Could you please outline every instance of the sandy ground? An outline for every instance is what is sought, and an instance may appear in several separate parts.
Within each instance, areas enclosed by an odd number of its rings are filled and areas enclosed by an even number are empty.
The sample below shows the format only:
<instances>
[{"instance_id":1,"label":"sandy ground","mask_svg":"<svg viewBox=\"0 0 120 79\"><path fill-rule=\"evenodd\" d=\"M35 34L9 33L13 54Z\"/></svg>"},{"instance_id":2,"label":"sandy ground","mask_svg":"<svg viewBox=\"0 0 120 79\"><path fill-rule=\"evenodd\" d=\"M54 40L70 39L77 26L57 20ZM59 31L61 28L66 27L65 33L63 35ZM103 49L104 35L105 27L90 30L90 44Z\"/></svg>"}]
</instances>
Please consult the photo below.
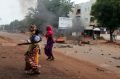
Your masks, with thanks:
<instances>
[{"instance_id":1,"label":"sandy ground","mask_svg":"<svg viewBox=\"0 0 120 79\"><path fill-rule=\"evenodd\" d=\"M106 43L106 41L97 41L92 44L94 45L84 45L80 46L76 45L64 44L56 44L55 47L55 51L60 51L64 54L68 56L70 56L74 58L76 58L80 60L86 61L94 64L98 66L106 69L110 71L107 72L115 72L119 77L120 75L120 46L118 45Z\"/></svg>"},{"instance_id":2,"label":"sandy ground","mask_svg":"<svg viewBox=\"0 0 120 79\"><path fill-rule=\"evenodd\" d=\"M110 38L110 34L101 34L102 37L104 37L104 39L109 40ZM117 35L116 38L116 40L120 41L120 35Z\"/></svg>"},{"instance_id":3,"label":"sandy ground","mask_svg":"<svg viewBox=\"0 0 120 79\"><path fill-rule=\"evenodd\" d=\"M55 61L46 61L46 55L45 57L44 53L42 49L42 53L40 57L40 63L42 66L41 71L41 75L35 76L29 76L24 74L24 53L27 49L27 46L20 46L22 47L16 46L11 45L13 46L8 45L4 46L0 45L0 79L120 79L116 73L112 72L109 70L91 63L91 62L84 60L78 59L77 56L74 57L64 54L65 48L57 48L53 49L57 52L54 52L56 58ZM14 41L14 43L11 43L11 41L7 40L5 41L7 41L12 44L20 42L22 39L26 39L24 35L19 34L15 34L17 36L12 38ZM14 36L14 34L6 34L4 32L4 36L9 37ZM61 49L61 51L58 50ZM1 32L0 34L1 36ZM0 42L1 44L1 40ZM68 48L67 50L69 50ZM63 53L61 53L62 51Z\"/></svg>"}]
</instances>

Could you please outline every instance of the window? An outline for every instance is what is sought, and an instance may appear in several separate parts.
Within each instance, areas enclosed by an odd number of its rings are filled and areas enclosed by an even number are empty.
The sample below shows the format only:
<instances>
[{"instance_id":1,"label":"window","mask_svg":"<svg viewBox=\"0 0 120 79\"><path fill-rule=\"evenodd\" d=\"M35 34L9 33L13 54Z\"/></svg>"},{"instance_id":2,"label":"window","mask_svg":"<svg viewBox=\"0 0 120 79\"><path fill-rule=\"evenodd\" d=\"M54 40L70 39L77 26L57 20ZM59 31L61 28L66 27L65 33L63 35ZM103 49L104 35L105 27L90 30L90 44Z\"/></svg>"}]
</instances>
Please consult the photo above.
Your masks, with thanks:
<instances>
[{"instance_id":1,"label":"window","mask_svg":"<svg viewBox=\"0 0 120 79\"><path fill-rule=\"evenodd\" d=\"M76 15L78 15L82 12L81 11L80 9L77 9Z\"/></svg>"}]
</instances>

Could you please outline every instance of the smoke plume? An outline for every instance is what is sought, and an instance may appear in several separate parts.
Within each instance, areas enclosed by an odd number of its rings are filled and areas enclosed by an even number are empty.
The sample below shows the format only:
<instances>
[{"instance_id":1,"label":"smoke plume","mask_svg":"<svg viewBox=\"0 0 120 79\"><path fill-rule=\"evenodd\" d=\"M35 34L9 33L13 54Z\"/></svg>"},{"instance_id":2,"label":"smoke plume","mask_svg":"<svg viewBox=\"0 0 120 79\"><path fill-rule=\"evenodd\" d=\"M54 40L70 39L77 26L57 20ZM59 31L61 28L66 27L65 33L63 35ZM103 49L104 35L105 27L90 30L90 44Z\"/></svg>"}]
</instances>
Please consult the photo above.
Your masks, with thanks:
<instances>
[{"instance_id":1,"label":"smoke plume","mask_svg":"<svg viewBox=\"0 0 120 79\"><path fill-rule=\"evenodd\" d=\"M28 9L31 8L35 8L37 4L37 0L18 0L20 4L22 14L24 15L22 16L26 16L27 12L28 14Z\"/></svg>"}]
</instances>

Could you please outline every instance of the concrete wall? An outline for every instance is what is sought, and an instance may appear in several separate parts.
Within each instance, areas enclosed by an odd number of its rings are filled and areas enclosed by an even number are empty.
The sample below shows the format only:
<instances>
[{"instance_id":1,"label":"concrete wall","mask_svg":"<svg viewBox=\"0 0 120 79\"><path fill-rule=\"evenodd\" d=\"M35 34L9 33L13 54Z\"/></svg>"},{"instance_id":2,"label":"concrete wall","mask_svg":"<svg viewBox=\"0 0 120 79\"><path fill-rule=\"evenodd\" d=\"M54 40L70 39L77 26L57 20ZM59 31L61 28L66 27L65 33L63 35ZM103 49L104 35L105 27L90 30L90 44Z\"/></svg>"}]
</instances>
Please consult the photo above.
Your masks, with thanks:
<instances>
[{"instance_id":1,"label":"concrete wall","mask_svg":"<svg viewBox=\"0 0 120 79\"><path fill-rule=\"evenodd\" d=\"M81 29L82 29L84 28L82 27L87 28L90 26L90 21L91 15L90 15L92 4L95 3L96 0L91 0L88 2L77 4L74 5L73 12L70 12L69 16L72 18L73 18L73 25L74 23L73 28L76 29L74 28L78 29L78 27L81 32L80 28ZM80 13L76 14L78 13L76 13L78 9L80 9Z\"/></svg>"}]
</instances>

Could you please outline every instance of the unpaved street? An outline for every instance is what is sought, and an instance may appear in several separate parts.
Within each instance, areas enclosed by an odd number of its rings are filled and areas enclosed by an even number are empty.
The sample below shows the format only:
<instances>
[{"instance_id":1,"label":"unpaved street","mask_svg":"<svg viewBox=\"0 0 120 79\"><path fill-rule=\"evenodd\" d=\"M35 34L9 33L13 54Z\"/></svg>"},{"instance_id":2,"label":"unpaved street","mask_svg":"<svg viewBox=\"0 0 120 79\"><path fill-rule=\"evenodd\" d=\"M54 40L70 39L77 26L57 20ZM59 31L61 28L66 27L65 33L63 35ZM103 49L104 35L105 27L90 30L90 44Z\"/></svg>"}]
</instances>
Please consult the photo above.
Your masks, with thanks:
<instances>
[{"instance_id":1,"label":"unpaved street","mask_svg":"<svg viewBox=\"0 0 120 79\"><path fill-rule=\"evenodd\" d=\"M24 53L26 52L27 48L27 46L22 46L6 45L4 46L0 45L0 79L120 79L114 72L108 72L110 71L101 67L96 66L95 64L91 64L91 63L86 61L80 60L70 57L69 57L65 55L60 52L54 52L56 58L55 61L47 61L45 56L44 53L43 49L42 48L42 53L40 57L40 63L42 66L41 70L41 74L37 76L29 76L24 74ZM4 34L6 35L1 34L6 37L11 38L12 35L12 39L10 40L5 39L5 41L0 42L1 43L5 42L13 44L16 43L21 42L22 39L26 39L24 35L19 34L15 34L15 36L14 38L14 34ZM3 41L3 38L2 39Z\"/></svg>"}]
</instances>

